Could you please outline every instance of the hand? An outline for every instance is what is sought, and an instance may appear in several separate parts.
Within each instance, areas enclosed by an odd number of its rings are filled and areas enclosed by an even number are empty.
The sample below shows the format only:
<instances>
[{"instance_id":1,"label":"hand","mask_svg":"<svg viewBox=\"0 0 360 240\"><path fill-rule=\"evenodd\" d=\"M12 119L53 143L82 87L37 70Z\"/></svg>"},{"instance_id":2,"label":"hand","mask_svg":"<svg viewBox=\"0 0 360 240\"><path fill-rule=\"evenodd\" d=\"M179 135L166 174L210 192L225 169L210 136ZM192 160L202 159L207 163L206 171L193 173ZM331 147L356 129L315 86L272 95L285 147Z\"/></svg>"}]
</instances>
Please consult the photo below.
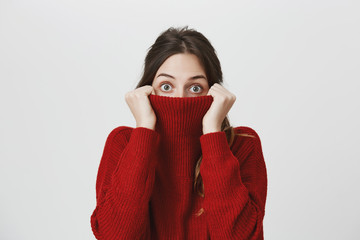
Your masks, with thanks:
<instances>
[{"instance_id":1,"label":"hand","mask_svg":"<svg viewBox=\"0 0 360 240\"><path fill-rule=\"evenodd\" d=\"M221 131L221 125L227 114L236 100L236 96L219 84L215 83L209 90L207 94L213 96L213 101L209 109L203 118L202 125L203 123L203 134Z\"/></svg>"},{"instance_id":2,"label":"hand","mask_svg":"<svg viewBox=\"0 0 360 240\"><path fill-rule=\"evenodd\" d=\"M154 130L156 122L156 116L152 108L148 95L152 94L155 95L155 92L152 86L146 85L136 89L125 94L125 100L129 107L136 121L136 127L145 127Z\"/></svg>"}]
</instances>

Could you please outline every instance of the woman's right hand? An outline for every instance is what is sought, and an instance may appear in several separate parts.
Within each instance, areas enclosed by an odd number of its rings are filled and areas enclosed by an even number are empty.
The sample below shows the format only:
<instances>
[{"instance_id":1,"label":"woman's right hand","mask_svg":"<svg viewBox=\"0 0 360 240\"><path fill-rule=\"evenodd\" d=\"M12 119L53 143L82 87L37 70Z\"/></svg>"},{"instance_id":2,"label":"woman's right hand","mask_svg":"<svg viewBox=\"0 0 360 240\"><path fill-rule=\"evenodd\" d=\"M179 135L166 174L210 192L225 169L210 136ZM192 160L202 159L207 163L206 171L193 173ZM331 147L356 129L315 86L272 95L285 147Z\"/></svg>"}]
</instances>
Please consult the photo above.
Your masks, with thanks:
<instances>
[{"instance_id":1,"label":"woman's right hand","mask_svg":"<svg viewBox=\"0 0 360 240\"><path fill-rule=\"evenodd\" d=\"M151 94L155 95L155 91L151 85L146 85L136 89L125 94L125 100L129 107L136 121L136 127L145 127L150 129L155 130L156 116L152 108L150 101L148 97Z\"/></svg>"}]
</instances>

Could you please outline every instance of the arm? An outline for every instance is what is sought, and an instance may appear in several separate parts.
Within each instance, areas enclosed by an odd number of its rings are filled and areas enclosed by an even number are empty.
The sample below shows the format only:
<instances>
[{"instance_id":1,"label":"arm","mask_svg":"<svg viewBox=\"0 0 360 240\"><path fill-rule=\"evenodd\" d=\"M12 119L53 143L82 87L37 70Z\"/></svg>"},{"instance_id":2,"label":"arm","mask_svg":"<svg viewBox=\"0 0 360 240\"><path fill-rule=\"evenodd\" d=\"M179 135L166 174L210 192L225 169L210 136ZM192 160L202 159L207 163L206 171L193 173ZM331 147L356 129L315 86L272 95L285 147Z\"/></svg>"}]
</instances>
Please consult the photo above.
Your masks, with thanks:
<instances>
[{"instance_id":1,"label":"arm","mask_svg":"<svg viewBox=\"0 0 360 240\"><path fill-rule=\"evenodd\" d=\"M133 129L128 140L124 131L130 131L123 127L117 127L109 135L106 141L103 154L100 163L96 183L96 207L91 216L91 224L92 230L96 238L101 240L136 239L149 239L150 234L149 211L149 203L155 179L155 166L154 151L157 150L159 142L159 134L155 131L141 126Z\"/></svg>"},{"instance_id":2,"label":"arm","mask_svg":"<svg viewBox=\"0 0 360 240\"><path fill-rule=\"evenodd\" d=\"M262 151L260 139L256 132L250 128L247 128L256 138L238 136L231 150L227 142L225 132L213 132L200 136L203 158L200 168L200 170L204 185L204 205L205 213L209 228L211 239L252 240L263 240L263 220L265 213L265 206L267 191L267 173Z\"/></svg>"}]
</instances>

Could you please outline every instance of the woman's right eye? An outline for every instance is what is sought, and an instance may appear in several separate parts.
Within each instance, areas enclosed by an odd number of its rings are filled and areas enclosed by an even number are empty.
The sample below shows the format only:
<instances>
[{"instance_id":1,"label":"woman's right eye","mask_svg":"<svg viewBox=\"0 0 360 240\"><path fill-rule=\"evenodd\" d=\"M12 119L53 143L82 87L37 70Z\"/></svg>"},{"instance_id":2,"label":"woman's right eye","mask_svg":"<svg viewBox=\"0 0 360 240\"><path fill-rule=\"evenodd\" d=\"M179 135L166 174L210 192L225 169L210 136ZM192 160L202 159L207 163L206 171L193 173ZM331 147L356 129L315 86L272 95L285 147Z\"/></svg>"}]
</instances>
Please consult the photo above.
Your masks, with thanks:
<instances>
[{"instance_id":1,"label":"woman's right eye","mask_svg":"<svg viewBox=\"0 0 360 240\"><path fill-rule=\"evenodd\" d=\"M167 91L168 91L170 87L165 87L165 90L161 87L166 86L170 86L170 84L166 83L164 85L163 83L160 87L162 90Z\"/></svg>"}]
</instances>

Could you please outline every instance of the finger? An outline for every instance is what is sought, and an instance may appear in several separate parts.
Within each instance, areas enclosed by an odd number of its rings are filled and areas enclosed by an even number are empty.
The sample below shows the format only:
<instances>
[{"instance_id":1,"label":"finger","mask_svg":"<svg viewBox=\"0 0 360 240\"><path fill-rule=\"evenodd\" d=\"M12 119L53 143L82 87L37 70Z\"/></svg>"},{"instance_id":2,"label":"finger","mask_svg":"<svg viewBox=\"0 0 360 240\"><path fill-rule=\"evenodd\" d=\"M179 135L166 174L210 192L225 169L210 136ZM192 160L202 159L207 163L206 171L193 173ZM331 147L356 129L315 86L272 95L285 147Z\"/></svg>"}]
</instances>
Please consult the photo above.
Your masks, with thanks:
<instances>
[{"instance_id":1,"label":"finger","mask_svg":"<svg viewBox=\"0 0 360 240\"><path fill-rule=\"evenodd\" d=\"M219 84L218 83L214 89L218 90L221 94L228 96L230 96L234 95L234 94L224 87L221 85Z\"/></svg>"},{"instance_id":2,"label":"finger","mask_svg":"<svg viewBox=\"0 0 360 240\"><path fill-rule=\"evenodd\" d=\"M228 90L226 88L221 85L217 83L214 84L214 89L216 89L222 92L226 92Z\"/></svg>"},{"instance_id":3,"label":"finger","mask_svg":"<svg viewBox=\"0 0 360 240\"><path fill-rule=\"evenodd\" d=\"M215 101L215 97L216 99L217 97L219 94L219 92L215 89L211 89L213 90L209 90L207 94L207 95L211 95Z\"/></svg>"},{"instance_id":4,"label":"finger","mask_svg":"<svg viewBox=\"0 0 360 240\"><path fill-rule=\"evenodd\" d=\"M145 87L144 91L146 95L150 95L151 94L153 90L152 86L148 85L146 85L146 89Z\"/></svg>"}]
</instances>

